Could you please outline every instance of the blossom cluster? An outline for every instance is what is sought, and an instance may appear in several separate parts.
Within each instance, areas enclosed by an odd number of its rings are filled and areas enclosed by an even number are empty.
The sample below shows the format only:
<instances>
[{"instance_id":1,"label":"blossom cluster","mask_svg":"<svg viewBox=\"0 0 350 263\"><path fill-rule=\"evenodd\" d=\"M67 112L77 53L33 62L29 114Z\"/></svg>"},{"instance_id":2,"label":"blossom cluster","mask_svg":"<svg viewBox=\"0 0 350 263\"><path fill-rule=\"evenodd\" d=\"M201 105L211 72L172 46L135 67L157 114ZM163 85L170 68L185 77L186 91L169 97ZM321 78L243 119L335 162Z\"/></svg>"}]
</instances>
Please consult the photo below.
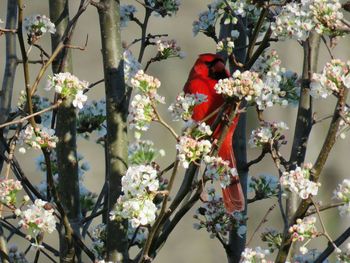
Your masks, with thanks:
<instances>
[{"instance_id":1,"label":"blossom cluster","mask_svg":"<svg viewBox=\"0 0 350 263\"><path fill-rule=\"evenodd\" d=\"M218 52L225 51L228 55L232 54L234 46L234 42L232 38L230 37L227 38L222 40L221 40L217 43L216 47L216 51Z\"/></svg>"},{"instance_id":2,"label":"blossom cluster","mask_svg":"<svg viewBox=\"0 0 350 263\"><path fill-rule=\"evenodd\" d=\"M87 96L84 94L84 90L88 88L88 82L79 80L77 77L68 72L62 72L55 75L49 78L48 84L46 88L47 91L54 89L56 93L60 94L60 97L64 99L73 99L72 104L75 107L82 109L84 104L87 100Z\"/></svg>"},{"instance_id":3,"label":"blossom cluster","mask_svg":"<svg viewBox=\"0 0 350 263\"><path fill-rule=\"evenodd\" d=\"M160 150L158 151L154 148L154 144L152 141L148 140L138 140L133 143L129 144L128 151L128 157L129 163L135 165L148 164L152 164L158 156L158 155L162 156L166 155L165 154L164 150Z\"/></svg>"},{"instance_id":4,"label":"blossom cluster","mask_svg":"<svg viewBox=\"0 0 350 263\"><path fill-rule=\"evenodd\" d=\"M97 259L103 259L105 251L106 233L106 225L102 223L95 226L90 229L91 241L92 239L91 249Z\"/></svg>"},{"instance_id":5,"label":"blossom cluster","mask_svg":"<svg viewBox=\"0 0 350 263\"><path fill-rule=\"evenodd\" d=\"M276 16L275 21L271 24L272 34L273 37L279 37L283 39L291 38L304 41L308 36L314 25L313 21L310 14L308 7L304 4L299 4L295 2L291 2L282 7L281 12Z\"/></svg>"},{"instance_id":6,"label":"blossom cluster","mask_svg":"<svg viewBox=\"0 0 350 263\"><path fill-rule=\"evenodd\" d=\"M150 122L157 119L157 117L154 109L157 103L164 103L164 97L162 97L157 94L157 90L161 85L160 81L156 78L152 76L146 74L140 69L136 74L131 80L131 84L133 88L137 89L140 93L136 94L133 98L131 102L129 111L128 120L130 127L138 130L145 131L149 129Z\"/></svg>"},{"instance_id":7,"label":"blossom cluster","mask_svg":"<svg viewBox=\"0 0 350 263\"><path fill-rule=\"evenodd\" d=\"M309 239L312 239L318 236L318 233L315 225L316 221L316 217L307 217L303 219L297 219L296 224L295 224L288 229L289 233L291 234L291 238L293 242L297 241L301 242L305 241ZM305 245L300 247L300 252L305 255L308 251L308 250Z\"/></svg>"},{"instance_id":8,"label":"blossom cluster","mask_svg":"<svg viewBox=\"0 0 350 263\"><path fill-rule=\"evenodd\" d=\"M342 6L339 0L312 0L314 1L309 0L310 2L309 8L311 12L311 15L315 24L315 30L320 34L324 33L331 34L342 26L343 13L341 11Z\"/></svg>"},{"instance_id":9,"label":"blossom cluster","mask_svg":"<svg viewBox=\"0 0 350 263\"><path fill-rule=\"evenodd\" d=\"M280 122L264 122L261 126L251 132L249 143L252 147L263 147L268 144L270 144L273 142L277 142L282 144L286 144L285 137L283 134L283 132L289 129L285 122Z\"/></svg>"},{"instance_id":10,"label":"blossom cluster","mask_svg":"<svg viewBox=\"0 0 350 263\"><path fill-rule=\"evenodd\" d=\"M140 94L136 94L130 103L130 106L128 118L128 122L130 126L130 128L134 128L141 131L147 131L149 128L151 122L157 118L153 107L152 101L148 96Z\"/></svg>"},{"instance_id":11,"label":"blossom cluster","mask_svg":"<svg viewBox=\"0 0 350 263\"><path fill-rule=\"evenodd\" d=\"M269 250L265 250L260 247L255 247L257 248L253 249L247 247L242 253L241 256L241 263L253 263L251 262L258 263L267 263L266 256L270 254Z\"/></svg>"},{"instance_id":12,"label":"blossom cluster","mask_svg":"<svg viewBox=\"0 0 350 263\"><path fill-rule=\"evenodd\" d=\"M133 55L131 51L129 49L125 49L123 53L124 63L124 73L125 83L130 86L131 86L130 80L131 82L131 80L137 73L142 67L142 66L138 61Z\"/></svg>"},{"instance_id":13,"label":"blossom cluster","mask_svg":"<svg viewBox=\"0 0 350 263\"><path fill-rule=\"evenodd\" d=\"M21 182L17 180L2 178L4 179L0 179L0 203L4 204L7 206L12 206L16 205L16 196L17 192L21 190L22 188Z\"/></svg>"},{"instance_id":14,"label":"blossom cluster","mask_svg":"<svg viewBox=\"0 0 350 263\"><path fill-rule=\"evenodd\" d=\"M338 200L344 202L344 205L338 207L339 212L341 216L346 216L346 215L350 216L350 180L348 179L344 179L342 183L337 186L336 190L333 191L334 196L333 198Z\"/></svg>"},{"instance_id":15,"label":"blossom cluster","mask_svg":"<svg viewBox=\"0 0 350 263\"><path fill-rule=\"evenodd\" d=\"M157 208L153 201L154 198L159 188L159 181L156 169L149 165L137 165L129 167L126 173L122 178L122 185L123 195L118 198L115 210L111 212L110 220L128 219L134 229L140 225L144 226L150 224L155 220Z\"/></svg>"},{"instance_id":16,"label":"blossom cluster","mask_svg":"<svg viewBox=\"0 0 350 263\"><path fill-rule=\"evenodd\" d=\"M279 249L282 243L282 233L278 232L276 229L268 228L263 232L261 234L261 239L262 241L267 243L270 252L273 253L274 251Z\"/></svg>"},{"instance_id":17,"label":"blossom cluster","mask_svg":"<svg viewBox=\"0 0 350 263\"><path fill-rule=\"evenodd\" d=\"M211 142L208 140L198 140L186 135L180 137L178 143L176 144L176 148L178 152L177 158L181 161L184 168L188 168L191 162L195 162L203 156L209 154L211 150Z\"/></svg>"},{"instance_id":18,"label":"blossom cluster","mask_svg":"<svg viewBox=\"0 0 350 263\"><path fill-rule=\"evenodd\" d=\"M22 211L18 211L19 209L15 210L18 217L19 215L21 219L18 224L29 232L27 234L35 238L41 233L44 232L51 233L55 230L57 221L54 215L54 210L50 204L40 199L36 199L33 205L28 205L26 210Z\"/></svg>"},{"instance_id":19,"label":"blossom cluster","mask_svg":"<svg viewBox=\"0 0 350 263\"><path fill-rule=\"evenodd\" d=\"M157 96L157 89L160 87L161 83L158 79L152 76L145 74L143 70L139 70L131 80L132 87L137 89L144 93L148 93L152 98Z\"/></svg>"},{"instance_id":20,"label":"blossom cluster","mask_svg":"<svg viewBox=\"0 0 350 263\"><path fill-rule=\"evenodd\" d=\"M77 119L77 133L82 134L85 138L89 138L89 134L95 131L98 131L99 135L103 136L106 132L105 128L106 114L106 103L104 99L97 101L93 100L86 103L83 109L78 112Z\"/></svg>"},{"instance_id":21,"label":"blossom cluster","mask_svg":"<svg viewBox=\"0 0 350 263\"><path fill-rule=\"evenodd\" d=\"M272 23L271 28L273 32L272 37L291 38L302 41L306 40L310 31L314 29L317 33L335 35L342 34L341 30L343 14L341 12L341 3L337 0L304 0L300 3L292 2L286 4L282 9L280 13L276 16L276 20Z\"/></svg>"},{"instance_id":22,"label":"blossom cluster","mask_svg":"<svg viewBox=\"0 0 350 263\"><path fill-rule=\"evenodd\" d=\"M276 195L279 182L277 177L272 175L266 174L261 174L257 176L249 177L248 180L249 192L253 192L255 193L255 197L254 198L258 199L258 200L267 198Z\"/></svg>"},{"instance_id":23,"label":"blossom cluster","mask_svg":"<svg viewBox=\"0 0 350 263\"><path fill-rule=\"evenodd\" d=\"M196 139L201 139L207 136L208 136L212 135L212 131L210 127L210 126L203 122L197 122L191 119L191 120L185 122L184 129L184 134Z\"/></svg>"},{"instance_id":24,"label":"blossom cluster","mask_svg":"<svg viewBox=\"0 0 350 263\"><path fill-rule=\"evenodd\" d=\"M350 88L350 61L345 63L338 59L334 59L327 63L326 64L321 74L314 73L312 79L310 86L310 95L316 98L326 98L333 93L339 93L342 88Z\"/></svg>"},{"instance_id":25,"label":"blossom cluster","mask_svg":"<svg viewBox=\"0 0 350 263\"><path fill-rule=\"evenodd\" d=\"M214 88L218 94L222 94L229 97L236 97L240 100L244 98L247 101L254 101L256 97L260 95L263 87L263 83L259 76L257 72L247 71L241 72L237 69L230 78L222 79L216 84Z\"/></svg>"},{"instance_id":26,"label":"blossom cluster","mask_svg":"<svg viewBox=\"0 0 350 263\"><path fill-rule=\"evenodd\" d=\"M44 127L39 126L34 129L32 126L28 125L25 129L21 131L18 137L18 141L21 146L22 144L22 147L18 149L21 153L25 153L27 151L26 150L23 145L27 145L31 148L37 149L46 148L51 149L56 148L56 143L58 142L58 138L54 135L55 131L51 129Z\"/></svg>"},{"instance_id":27,"label":"blossom cluster","mask_svg":"<svg viewBox=\"0 0 350 263\"><path fill-rule=\"evenodd\" d=\"M286 106L290 103L294 103L298 101L299 95L300 86L298 82L298 75L291 71L287 71L285 68L281 67L281 61L276 51L274 49L269 53L265 53L253 64L252 70L258 73L264 84L260 96L255 99L257 105L259 110L263 110L267 108L275 105L279 105Z\"/></svg>"},{"instance_id":28,"label":"blossom cluster","mask_svg":"<svg viewBox=\"0 0 350 263\"><path fill-rule=\"evenodd\" d=\"M55 25L51 22L49 18L44 15L41 15L37 14L24 18L23 25L24 28L27 33L29 43L31 44L37 41L44 33L48 32L52 34L55 34L56 30Z\"/></svg>"},{"instance_id":29,"label":"blossom cluster","mask_svg":"<svg viewBox=\"0 0 350 263\"><path fill-rule=\"evenodd\" d=\"M203 122L199 123L191 119L185 123L184 133L178 140L176 145L177 153L177 157L180 161L186 170L191 162L195 162L202 158L207 158L207 156L211 150L211 142L204 137L209 137L212 133L209 125L208 125Z\"/></svg>"},{"instance_id":30,"label":"blossom cluster","mask_svg":"<svg viewBox=\"0 0 350 263\"><path fill-rule=\"evenodd\" d=\"M203 159L207 164L205 172L205 177L210 180L219 181L222 188L225 188L231 184L231 180L233 176L234 177L238 176L238 172L237 172L236 168L231 168L229 162L224 160L220 157L213 157L207 156Z\"/></svg>"},{"instance_id":31,"label":"blossom cluster","mask_svg":"<svg viewBox=\"0 0 350 263\"><path fill-rule=\"evenodd\" d=\"M236 212L232 214L227 213L226 209L225 209L222 197L216 193L215 189L212 187L207 190L207 200L196 210L194 218L200 222L194 224L194 228L198 230L204 228L210 233L210 237L214 238L219 235L223 240L226 244L228 233L233 230L236 230L238 235L242 235L246 233L246 228L244 224L245 219L242 213Z\"/></svg>"},{"instance_id":32,"label":"blossom cluster","mask_svg":"<svg viewBox=\"0 0 350 263\"><path fill-rule=\"evenodd\" d=\"M252 5L246 3L248 2L242 0L234 1L228 1L226 2L222 0L216 0L209 4L208 5L208 10L200 13L198 20L193 22L193 33L195 37L199 32L203 32L205 34L209 36L215 36L215 24L217 20L218 22L219 17L226 13L227 17L225 23L229 23L236 24L238 21L237 16L245 17L248 11L252 9ZM233 11L232 14L227 15L227 12L225 12L226 7L227 8L226 4L228 4L230 9Z\"/></svg>"},{"instance_id":33,"label":"blossom cluster","mask_svg":"<svg viewBox=\"0 0 350 263\"><path fill-rule=\"evenodd\" d=\"M158 53L157 54L156 59L161 60L173 57L185 58L185 53L181 51L181 49L179 45L178 47L176 40L168 40L158 39L156 42L157 49Z\"/></svg>"},{"instance_id":34,"label":"blossom cluster","mask_svg":"<svg viewBox=\"0 0 350 263\"><path fill-rule=\"evenodd\" d=\"M174 103L173 103L169 106L168 110L172 113L173 119L175 121L182 119L182 120L187 121L191 119L193 112L195 106L200 104L204 102L206 102L207 96L203 94L198 93L194 94L187 94L183 92L181 92L176 98Z\"/></svg>"},{"instance_id":35,"label":"blossom cluster","mask_svg":"<svg viewBox=\"0 0 350 263\"><path fill-rule=\"evenodd\" d=\"M170 16L176 13L178 10L181 3L181 1L179 0L147 0L148 5L159 15L163 17L168 16Z\"/></svg>"},{"instance_id":36,"label":"blossom cluster","mask_svg":"<svg viewBox=\"0 0 350 263\"><path fill-rule=\"evenodd\" d=\"M319 182L310 181L310 175L313 164L307 163L301 167L297 167L293 170L283 172L283 174L280 179L281 185L293 192L299 195L299 197L306 200L309 196L313 196L317 195L320 184Z\"/></svg>"},{"instance_id":37,"label":"blossom cluster","mask_svg":"<svg viewBox=\"0 0 350 263\"><path fill-rule=\"evenodd\" d=\"M137 9L132 5L121 5L120 8L120 21L121 27L127 27L129 21L133 19L134 15L137 11Z\"/></svg>"}]
</instances>

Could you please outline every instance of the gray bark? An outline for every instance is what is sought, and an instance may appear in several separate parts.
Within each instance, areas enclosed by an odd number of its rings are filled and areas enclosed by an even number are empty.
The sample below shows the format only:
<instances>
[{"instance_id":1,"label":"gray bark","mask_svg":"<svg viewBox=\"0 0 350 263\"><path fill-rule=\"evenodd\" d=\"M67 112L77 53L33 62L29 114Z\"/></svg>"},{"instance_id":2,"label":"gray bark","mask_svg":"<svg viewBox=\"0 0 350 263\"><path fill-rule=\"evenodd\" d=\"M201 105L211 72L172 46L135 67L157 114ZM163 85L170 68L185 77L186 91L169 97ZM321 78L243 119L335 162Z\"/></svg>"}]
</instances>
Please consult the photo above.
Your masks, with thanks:
<instances>
[{"instance_id":1,"label":"gray bark","mask_svg":"<svg viewBox=\"0 0 350 263\"><path fill-rule=\"evenodd\" d=\"M123 50L121 42L120 23L120 5L119 1L111 0L101 0L98 8L100 24L105 83L107 126L106 155L107 161L106 165L107 175L108 211L113 209L117 199L122 194L121 183L121 177L125 174L127 167L127 119L129 96L124 83L123 56ZM127 226L127 222L119 222L107 220L107 260L115 262L125 262L129 261L128 249Z\"/></svg>"},{"instance_id":2,"label":"gray bark","mask_svg":"<svg viewBox=\"0 0 350 263\"><path fill-rule=\"evenodd\" d=\"M16 71L17 65L16 42L16 34L12 33L7 33L5 37L6 41L5 53L6 51L5 60L5 68L3 78L2 87L0 93L0 124L5 122L8 118L11 108L11 104L13 92L13 88ZM7 0L7 9L6 28L11 29L15 29L17 25L17 2L12 0ZM4 160L0 156L0 170L1 172ZM1 132L5 138L8 129L3 129ZM3 153L7 150L1 145L0 151Z\"/></svg>"},{"instance_id":3,"label":"gray bark","mask_svg":"<svg viewBox=\"0 0 350 263\"><path fill-rule=\"evenodd\" d=\"M81 216L78 167L77 158L76 131L76 109L71 105L71 100L67 100L62 103L57 111L56 134L59 139L56 150L57 154L58 176L59 176L58 185L58 193L61 202L64 208L70 223L75 232L79 234L79 227L78 223ZM56 32L52 37L52 50L55 50L62 38L69 22L69 15L68 0L49 0L50 10L50 18L55 24L56 28ZM75 256L80 254L73 246L71 242L67 242L66 234L61 226L60 237L60 258L61 262L73 262ZM65 72L72 72L72 65L70 52L66 49L62 49L64 50L58 55L57 59L53 62L52 67L54 73Z\"/></svg>"}]
</instances>

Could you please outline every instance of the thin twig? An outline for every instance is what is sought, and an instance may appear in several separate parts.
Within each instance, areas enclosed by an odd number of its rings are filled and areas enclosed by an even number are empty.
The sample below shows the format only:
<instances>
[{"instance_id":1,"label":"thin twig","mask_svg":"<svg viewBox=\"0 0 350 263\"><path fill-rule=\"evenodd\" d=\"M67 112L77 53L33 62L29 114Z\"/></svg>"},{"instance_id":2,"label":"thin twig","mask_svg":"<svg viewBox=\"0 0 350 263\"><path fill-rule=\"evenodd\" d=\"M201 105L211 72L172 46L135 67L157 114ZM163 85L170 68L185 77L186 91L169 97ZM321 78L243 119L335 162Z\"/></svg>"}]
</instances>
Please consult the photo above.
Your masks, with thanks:
<instances>
[{"instance_id":1,"label":"thin twig","mask_svg":"<svg viewBox=\"0 0 350 263\"><path fill-rule=\"evenodd\" d=\"M323 234L334 247L336 250L337 248L337 247L334 243L334 242L330 236L327 231L324 223L321 216L318 206L310 196L310 198L315 209L321 224L322 230L323 231L322 236Z\"/></svg>"},{"instance_id":2,"label":"thin twig","mask_svg":"<svg viewBox=\"0 0 350 263\"><path fill-rule=\"evenodd\" d=\"M12 29L0 28L0 36L4 33L17 33L17 29Z\"/></svg>"},{"instance_id":3,"label":"thin twig","mask_svg":"<svg viewBox=\"0 0 350 263\"><path fill-rule=\"evenodd\" d=\"M324 205L319 207L318 210L320 212L325 211L330 209L339 207L345 204L345 202L338 202L340 203L335 203ZM318 212L317 211L316 209L310 211L305 214L306 217L314 214Z\"/></svg>"},{"instance_id":4,"label":"thin twig","mask_svg":"<svg viewBox=\"0 0 350 263\"><path fill-rule=\"evenodd\" d=\"M274 148L278 146L276 146L274 141L273 140L270 144L270 150L271 156L277 169L279 174L279 178L282 176L281 163L280 155L278 151L278 149ZM279 191L278 194L278 202L281 214L283 219L284 225L284 229L286 232L288 225L288 220L285 209L284 209L282 201L282 187L280 183L278 186Z\"/></svg>"},{"instance_id":5,"label":"thin twig","mask_svg":"<svg viewBox=\"0 0 350 263\"><path fill-rule=\"evenodd\" d=\"M160 115L156 107L157 106L152 105L152 107L156 116L156 119L154 121L158 122L164 126L173 136L176 140L177 140L179 136L177 134L173 128L163 120L163 119Z\"/></svg>"},{"instance_id":6,"label":"thin twig","mask_svg":"<svg viewBox=\"0 0 350 263\"><path fill-rule=\"evenodd\" d=\"M97 81L90 84L89 85L83 92L84 94L91 90L91 89L99 84L104 82L105 80L103 79L105 78L101 79Z\"/></svg>"},{"instance_id":7,"label":"thin twig","mask_svg":"<svg viewBox=\"0 0 350 263\"><path fill-rule=\"evenodd\" d=\"M266 153L268 153L267 151L263 149L259 156L257 158L250 161L246 164L246 169L249 169L249 167L257 163L258 163L265 157Z\"/></svg>"},{"instance_id":8,"label":"thin twig","mask_svg":"<svg viewBox=\"0 0 350 263\"><path fill-rule=\"evenodd\" d=\"M324 43L329 54L332 60L333 58L334 60L334 57L330 48L328 45L326 40L324 36L321 36L321 38Z\"/></svg>"},{"instance_id":9,"label":"thin twig","mask_svg":"<svg viewBox=\"0 0 350 263\"><path fill-rule=\"evenodd\" d=\"M0 125L0 129L5 127L8 126L20 123L22 123L27 120L34 117L42 114L46 112L50 111L59 107L62 102L62 100L58 100L56 103L47 108L37 112L31 114L24 117L20 119L8 122Z\"/></svg>"},{"instance_id":10,"label":"thin twig","mask_svg":"<svg viewBox=\"0 0 350 263\"><path fill-rule=\"evenodd\" d=\"M276 206L276 204L275 204L271 206L265 214L264 216L253 233L249 239L246 245L248 248L255 235L259 230L263 224L267 222L267 218L268 216L273 210Z\"/></svg>"}]
</instances>

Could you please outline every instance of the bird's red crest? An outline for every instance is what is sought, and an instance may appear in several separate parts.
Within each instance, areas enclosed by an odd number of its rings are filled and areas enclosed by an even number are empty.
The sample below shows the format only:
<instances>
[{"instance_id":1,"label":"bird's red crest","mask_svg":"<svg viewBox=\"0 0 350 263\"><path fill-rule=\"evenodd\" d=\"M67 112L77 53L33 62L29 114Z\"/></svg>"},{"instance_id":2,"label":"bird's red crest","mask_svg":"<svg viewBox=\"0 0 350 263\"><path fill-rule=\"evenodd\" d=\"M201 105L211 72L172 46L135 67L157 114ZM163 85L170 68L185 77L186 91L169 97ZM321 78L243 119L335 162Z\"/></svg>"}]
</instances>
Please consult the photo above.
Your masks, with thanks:
<instances>
[{"instance_id":1,"label":"bird's red crest","mask_svg":"<svg viewBox=\"0 0 350 263\"><path fill-rule=\"evenodd\" d=\"M209 76L216 79L220 79L223 78L228 77L229 73L227 72L225 68L225 64L224 60L220 55L208 53L200 54L194 65L190 73L190 78L194 78L196 76L203 76L207 77ZM215 75L216 72L218 72L220 76L216 78ZM210 76L210 75L214 73L214 76Z\"/></svg>"}]
</instances>

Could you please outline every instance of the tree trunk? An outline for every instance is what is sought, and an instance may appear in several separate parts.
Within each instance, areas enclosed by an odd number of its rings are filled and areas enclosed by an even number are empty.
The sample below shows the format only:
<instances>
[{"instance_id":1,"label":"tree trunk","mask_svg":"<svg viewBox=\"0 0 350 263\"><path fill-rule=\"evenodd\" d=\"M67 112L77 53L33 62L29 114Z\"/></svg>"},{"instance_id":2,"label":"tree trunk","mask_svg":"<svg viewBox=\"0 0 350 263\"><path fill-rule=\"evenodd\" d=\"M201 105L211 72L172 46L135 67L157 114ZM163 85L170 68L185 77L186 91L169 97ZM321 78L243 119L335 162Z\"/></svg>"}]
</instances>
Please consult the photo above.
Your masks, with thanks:
<instances>
[{"instance_id":1,"label":"tree trunk","mask_svg":"<svg viewBox=\"0 0 350 263\"><path fill-rule=\"evenodd\" d=\"M70 100L65 100L60 106L57 111L56 134L59 140L56 151L57 155L58 177L59 175L58 186L58 194L65 210L70 223L75 233L79 233L79 223L81 215L80 206L79 178L78 171L77 155L76 132L76 111ZM52 50L55 50L63 35L69 22L69 13L68 0L49 0L50 12L50 18L55 24L56 28L56 32L52 37ZM80 258L78 249L74 247L73 242L66 242L72 237L67 237L63 227L60 228L60 262L74 262L74 255ZM63 49L52 65L52 69L54 73L65 72L72 72L72 68L71 55L69 49Z\"/></svg>"},{"instance_id":2,"label":"tree trunk","mask_svg":"<svg viewBox=\"0 0 350 263\"><path fill-rule=\"evenodd\" d=\"M121 42L120 25L120 5L119 1L111 0L101 0L98 9L99 14L101 35L103 59L105 83L106 109L107 121L107 137L105 145L106 149L107 190L108 194L108 212L113 209L117 199L122 194L121 183L121 177L125 174L127 167L127 119L129 96L125 87L124 79L123 60L123 50ZM115 262L125 262L129 261L128 250L127 225L127 221L119 222L107 220L107 260Z\"/></svg>"}]
</instances>

